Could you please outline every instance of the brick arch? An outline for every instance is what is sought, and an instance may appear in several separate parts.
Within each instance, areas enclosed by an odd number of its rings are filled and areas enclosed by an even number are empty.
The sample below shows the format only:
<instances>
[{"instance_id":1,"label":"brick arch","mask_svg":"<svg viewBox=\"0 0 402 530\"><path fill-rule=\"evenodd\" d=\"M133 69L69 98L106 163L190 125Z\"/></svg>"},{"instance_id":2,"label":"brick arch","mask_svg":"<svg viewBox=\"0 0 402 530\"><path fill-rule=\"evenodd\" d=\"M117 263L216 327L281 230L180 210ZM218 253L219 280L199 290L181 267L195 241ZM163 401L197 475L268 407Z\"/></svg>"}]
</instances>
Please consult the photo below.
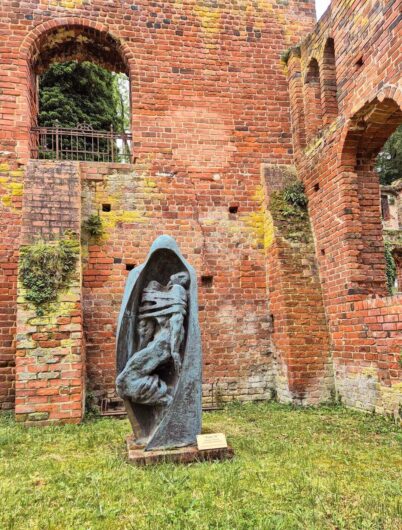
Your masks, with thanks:
<instances>
[{"instance_id":1,"label":"brick arch","mask_svg":"<svg viewBox=\"0 0 402 530\"><path fill-rule=\"evenodd\" d=\"M345 125L340 142L339 165L341 180L344 184L348 181L349 200L354 221L359 229L359 237L356 241L358 248L357 255L360 279L358 283L363 292L384 296L387 292L385 282L385 268L383 234L381 215L379 177L375 170L375 159L388 138L402 122L402 105L393 98L398 92L394 87L387 86L375 98L361 107Z\"/></svg>"},{"instance_id":2,"label":"brick arch","mask_svg":"<svg viewBox=\"0 0 402 530\"><path fill-rule=\"evenodd\" d=\"M42 23L26 35L19 48L20 60L25 68L24 75L21 79L21 104L23 121L20 125L21 137L18 147L20 159L30 158L31 149L34 141L31 137L30 131L32 127L37 125L38 106L36 84L36 75L46 70L49 65L58 60L62 62L76 59L92 61L110 70L126 73L132 83L134 67L134 55L127 43L111 32L107 25L79 17L64 17Z\"/></svg>"},{"instance_id":3,"label":"brick arch","mask_svg":"<svg viewBox=\"0 0 402 530\"><path fill-rule=\"evenodd\" d=\"M306 145L305 118L305 114L303 88L302 67L301 63L300 50L294 48L291 53L287 64L289 76L290 107L292 118L291 122L292 126L292 134L295 141L299 148L304 148Z\"/></svg>"},{"instance_id":4,"label":"brick arch","mask_svg":"<svg viewBox=\"0 0 402 530\"><path fill-rule=\"evenodd\" d=\"M347 120L342 131L339 144L338 158L339 166L345 170L353 170L356 160L357 152L359 147L375 156L400 123L399 115L402 115L402 91L399 87L392 85L388 85L381 90L370 102L367 102L357 110L353 111L352 117ZM371 142L367 143L368 138L371 138Z\"/></svg>"},{"instance_id":5,"label":"brick arch","mask_svg":"<svg viewBox=\"0 0 402 530\"><path fill-rule=\"evenodd\" d=\"M20 59L30 62L37 48L37 44L43 37L52 33L59 29L76 27L77 28L83 28L84 30L91 31L99 35L108 36L112 39L120 52L123 59L127 65L128 69L134 58L134 56L127 43L110 31L107 25L80 17L64 17L47 21L37 26L26 35L20 46Z\"/></svg>"},{"instance_id":6,"label":"brick arch","mask_svg":"<svg viewBox=\"0 0 402 530\"><path fill-rule=\"evenodd\" d=\"M330 123L338 114L337 89L336 66L335 45L333 37L328 36L325 41L320 61L321 85L324 124Z\"/></svg>"}]
</instances>

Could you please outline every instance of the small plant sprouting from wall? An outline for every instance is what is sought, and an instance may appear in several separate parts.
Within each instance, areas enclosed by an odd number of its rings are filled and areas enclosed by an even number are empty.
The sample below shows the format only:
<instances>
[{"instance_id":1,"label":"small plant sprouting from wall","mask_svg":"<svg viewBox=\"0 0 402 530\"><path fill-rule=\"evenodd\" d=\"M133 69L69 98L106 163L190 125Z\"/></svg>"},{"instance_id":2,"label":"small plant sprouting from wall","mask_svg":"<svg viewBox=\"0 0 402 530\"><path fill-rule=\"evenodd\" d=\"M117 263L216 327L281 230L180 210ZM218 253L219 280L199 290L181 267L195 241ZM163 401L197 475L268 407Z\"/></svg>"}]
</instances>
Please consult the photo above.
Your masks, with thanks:
<instances>
[{"instance_id":1,"label":"small plant sprouting from wall","mask_svg":"<svg viewBox=\"0 0 402 530\"><path fill-rule=\"evenodd\" d=\"M25 299L34 305L38 316L45 314L47 304L56 301L60 290L67 287L75 271L79 253L79 242L75 239L69 239L65 238L55 242L48 242L38 241L21 249L19 275L21 283L26 291L25 295Z\"/></svg>"},{"instance_id":2,"label":"small plant sprouting from wall","mask_svg":"<svg viewBox=\"0 0 402 530\"><path fill-rule=\"evenodd\" d=\"M83 222L82 226L83 230L91 237L98 239L104 234L104 230L101 217L97 214L92 214Z\"/></svg>"},{"instance_id":3,"label":"small plant sprouting from wall","mask_svg":"<svg viewBox=\"0 0 402 530\"><path fill-rule=\"evenodd\" d=\"M387 242L385 242L385 252L386 272L387 288L390 295L395 294L395 283L397 275L397 271L395 262L394 258L392 254L393 247Z\"/></svg>"},{"instance_id":4,"label":"small plant sprouting from wall","mask_svg":"<svg viewBox=\"0 0 402 530\"><path fill-rule=\"evenodd\" d=\"M294 180L287 185L283 190L272 193L269 206L273 219L281 228L282 233L287 239L302 242L308 242L311 237L311 233L307 208L308 200L305 194L303 182Z\"/></svg>"},{"instance_id":5,"label":"small plant sprouting from wall","mask_svg":"<svg viewBox=\"0 0 402 530\"><path fill-rule=\"evenodd\" d=\"M308 202L305 192L304 186L302 182L298 181L294 181L286 187L283 191L283 198L288 204L301 209L306 211Z\"/></svg>"}]
</instances>

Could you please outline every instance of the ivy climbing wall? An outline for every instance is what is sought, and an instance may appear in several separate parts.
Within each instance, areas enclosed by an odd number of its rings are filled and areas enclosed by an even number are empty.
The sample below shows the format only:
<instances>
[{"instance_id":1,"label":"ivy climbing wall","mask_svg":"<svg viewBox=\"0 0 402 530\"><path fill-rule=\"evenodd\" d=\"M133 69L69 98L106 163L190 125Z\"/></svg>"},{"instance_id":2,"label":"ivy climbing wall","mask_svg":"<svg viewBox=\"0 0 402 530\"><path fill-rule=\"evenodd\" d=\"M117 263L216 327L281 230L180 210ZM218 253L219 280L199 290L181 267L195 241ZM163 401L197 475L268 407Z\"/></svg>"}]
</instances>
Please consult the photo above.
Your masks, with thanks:
<instances>
[{"instance_id":1,"label":"ivy climbing wall","mask_svg":"<svg viewBox=\"0 0 402 530\"><path fill-rule=\"evenodd\" d=\"M280 401L301 404L315 404L332 400L334 389L330 342L314 244L313 234L308 213L308 203L303 184L296 177L296 167L287 165L268 165L263 166L262 177L265 200L266 222L265 235L266 241L268 286L270 309L273 318L272 337L275 348L276 373L275 388Z\"/></svg>"}]
</instances>

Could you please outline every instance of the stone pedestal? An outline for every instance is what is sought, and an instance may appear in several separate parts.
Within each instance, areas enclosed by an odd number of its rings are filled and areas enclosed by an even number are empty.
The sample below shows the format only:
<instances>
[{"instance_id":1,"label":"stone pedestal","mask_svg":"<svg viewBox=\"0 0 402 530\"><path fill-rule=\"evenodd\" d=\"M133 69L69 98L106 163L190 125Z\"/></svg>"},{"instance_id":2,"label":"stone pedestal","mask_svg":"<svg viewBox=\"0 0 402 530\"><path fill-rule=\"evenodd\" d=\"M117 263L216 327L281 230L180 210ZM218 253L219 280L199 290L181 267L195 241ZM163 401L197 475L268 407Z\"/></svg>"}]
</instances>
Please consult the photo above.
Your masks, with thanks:
<instances>
[{"instance_id":1,"label":"stone pedestal","mask_svg":"<svg viewBox=\"0 0 402 530\"><path fill-rule=\"evenodd\" d=\"M234 456L234 451L231 447L216 449L200 450L195 446L191 446L170 450L159 450L147 451L135 444L132 435L127 438L128 461L133 464L139 466L143 466L161 463L170 463L185 464L195 462L232 459Z\"/></svg>"}]
</instances>

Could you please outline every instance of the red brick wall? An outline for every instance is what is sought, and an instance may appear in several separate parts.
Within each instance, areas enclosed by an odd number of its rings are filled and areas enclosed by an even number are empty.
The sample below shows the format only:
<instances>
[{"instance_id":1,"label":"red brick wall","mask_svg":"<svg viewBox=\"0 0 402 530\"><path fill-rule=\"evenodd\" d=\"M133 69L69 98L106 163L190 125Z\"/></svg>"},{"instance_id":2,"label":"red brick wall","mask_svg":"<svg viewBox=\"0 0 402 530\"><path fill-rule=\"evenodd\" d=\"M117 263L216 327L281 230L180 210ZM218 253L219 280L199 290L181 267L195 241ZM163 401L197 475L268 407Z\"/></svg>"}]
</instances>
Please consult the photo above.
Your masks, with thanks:
<instances>
[{"instance_id":1,"label":"red brick wall","mask_svg":"<svg viewBox=\"0 0 402 530\"><path fill-rule=\"evenodd\" d=\"M137 163L134 167L91 164L82 164L83 192L83 219L98 211L106 233L98 242L90 238L84 248L84 317L86 337L88 373L91 388L99 395L114 391L115 371L115 331L128 265L137 265L143 262L151 244L158 235L166 233L175 237L184 255L196 268L199 280L199 305L204 357L204 401L206 405L216 405L217 400L241 399L246 400L270 397L274 387L272 353L266 290L264 251L259 246L253 223L254 202L249 207L250 193L228 179L191 179L186 176L149 176L148 166ZM238 214L231 214L228 208L232 203L239 206ZM111 212L101 211L104 204L110 204Z\"/></svg>"},{"instance_id":2,"label":"red brick wall","mask_svg":"<svg viewBox=\"0 0 402 530\"><path fill-rule=\"evenodd\" d=\"M22 186L24 171L14 158L4 152L0 166L0 232L1 236L0 245L0 409L11 409L14 405L14 384L16 313L17 283L18 241L20 229L20 220L22 205Z\"/></svg>"},{"instance_id":3,"label":"red brick wall","mask_svg":"<svg viewBox=\"0 0 402 530\"><path fill-rule=\"evenodd\" d=\"M401 366L398 362L402 345L400 296L386 298L384 250L382 238L378 177L373 171L374 159L387 138L402 121L402 98L400 72L401 56L401 3L382 1L349 2L344 0L333 0L331 9L300 47L292 51L288 63L293 124L296 139L303 129L303 115L300 109L300 83L304 82L310 60L317 59L320 69L321 94L333 83L328 68L328 39L334 39L338 114L335 118L323 95L324 126L305 148L299 143L295 152L298 171L306 186L326 311L328 319L335 373L335 384L341 399L351 406L397 414L401 401Z\"/></svg>"},{"instance_id":4,"label":"red brick wall","mask_svg":"<svg viewBox=\"0 0 402 530\"><path fill-rule=\"evenodd\" d=\"M24 289L20 280L18 287L16 360L16 397L15 408L17 420L30 423L77 422L82 418L84 397L85 355L83 340L81 296L81 261L78 255L76 269L68 287L59 292L57 300L51 303L43 314L39 314L34 306L26 302ZM57 241L63 238L80 238L81 222L81 186L78 162L68 162L32 161L27 165L24 182L21 240L22 245L28 245L39 239L44 242Z\"/></svg>"},{"instance_id":5,"label":"red brick wall","mask_svg":"<svg viewBox=\"0 0 402 530\"><path fill-rule=\"evenodd\" d=\"M302 209L296 210L296 216L291 217L285 209L281 210L281 203L275 202L275 198L294 182L296 172L294 166L283 166L265 165L263 173L263 179L267 199L264 205L267 209L266 245L269 298L269 304L272 317L273 340L275 347L276 367L275 382L278 398L283 402L292 402L298 404L314 404L330 400L333 392L333 381L328 332L321 288L314 248L313 236L307 214Z\"/></svg>"},{"instance_id":6,"label":"red brick wall","mask_svg":"<svg viewBox=\"0 0 402 530\"><path fill-rule=\"evenodd\" d=\"M235 0L214 3L204 0L167 1L157 5L141 0L134 4L99 0L91 2L36 1L25 4L4 0L0 6L0 65L3 72L0 96L0 150L7 148L24 163L30 156L30 126L34 123L35 95L35 74L41 72L52 60L78 58L95 60L108 67L128 72L131 81L132 125L136 163L133 169L82 165L83 201L83 218L97 211L102 203L110 203L113 211L102 213L107 233L100 243L84 245L84 308L90 385L99 395L114 388L114 337L117 314L126 275L125 263L138 264L143 260L153 239L164 231L176 237L184 253L202 276L209 277L200 286L200 315L203 332L205 403L214 404L221 400L266 398L272 394L274 368L266 287L266 259L261 228L262 215L259 200L261 163L292 163L292 149L287 82L280 54L312 28L314 17L313 2L295 0L239 3ZM48 227L57 231L56 223Z\"/></svg>"},{"instance_id":7,"label":"red brick wall","mask_svg":"<svg viewBox=\"0 0 402 530\"><path fill-rule=\"evenodd\" d=\"M17 264L21 214L22 176L30 154L30 127L35 121L35 76L53 60L88 58L129 74L131 83L132 127L136 160L135 166L81 165L83 219L100 210L106 232L100 241L86 240L83 246L83 298L90 387L100 395L114 390L114 328L128 265L142 262L153 239L164 231L174 236L200 276L200 316L203 333L205 402L213 405L222 400L267 398L280 383L290 393L288 398L308 402L327 398L331 385L328 359L333 356L336 390L348 405L397 414L401 399L401 296L386 298L378 184L372 161L388 136L401 121L400 52L400 2L332 0L332 8L288 60L289 85L279 55L300 40L313 26L313 2L211 2L204 0L167 1L158 6L144 0L135 3L40 1L25 3L3 0L0 6L0 157L0 187L3 213L0 255L0 400L3 407L11 406L12 390ZM83 363L82 336L75 326L80 318L80 280L72 287L75 306L68 311L69 322L50 321L46 333L56 334L65 343L41 345L38 330L22 328L29 317L20 306L18 413L39 415L27 419L76 421L81 415ZM294 163L306 187L316 255L314 260L310 248L291 248L275 226L277 238L267 252L267 203L261 185L261 164L288 165ZM25 187L24 235L31 237L37 228L44 236L65 231L71 217L52 219L52 212ZM78 365L68 368L65 363L54 377L22 375L49 372L33 353L45 347L51 357L64 355ZM76 208L74 218L79 233L79 189L68 192L60 208ZM304 323L307 317L305 300L314 300L314 331ZM35 174L43 189L48 171L59 171L43 164ZM316 60L320 85L307 71ZM71 380L67 399L61 384L65 377ZM318 263L323 305L314 263ZM111 204L111 212L102 212L102 204ZM328 319L329 345L324 317Z\"/></svg>"}]
</instances>

